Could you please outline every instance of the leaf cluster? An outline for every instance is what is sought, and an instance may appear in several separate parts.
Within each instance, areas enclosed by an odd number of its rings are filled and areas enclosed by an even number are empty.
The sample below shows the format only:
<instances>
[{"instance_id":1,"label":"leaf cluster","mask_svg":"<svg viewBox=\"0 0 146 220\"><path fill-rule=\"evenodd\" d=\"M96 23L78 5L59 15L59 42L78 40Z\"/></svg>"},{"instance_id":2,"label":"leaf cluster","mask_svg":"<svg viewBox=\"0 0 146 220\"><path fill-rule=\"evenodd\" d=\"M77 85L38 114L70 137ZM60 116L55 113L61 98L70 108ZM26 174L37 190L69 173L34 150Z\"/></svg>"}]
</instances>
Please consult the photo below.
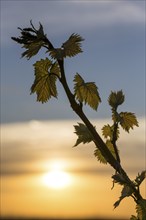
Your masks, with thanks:
<instances>
[{"instance_id":1,"label":"leaf cluster","mask_svg":"<svg viewBox=\"0 0 146 220\"><path fill-rule=\"evenodd\" d=\"M69 39L62 44L61 48L55 48L50 50L49 53L50 54L52 58L54 58L58 60L68 57L72 57L82 52L81 46L81 42L84 40L80 35L73 33L69 38Z\"/></svg>"},{"instance_id":2,"label":"leaf cluster","mask_svg":"<svg viewBox=\"0 0 146 220\"><path fill-rule=\"evenodd\" d=\"M133 192L133 190L127 181L128 180L124 178L126 177L121 174L116 174L112 176L112 177L114 181L114 183L117 183L123 186L123 188L121 192L121 197L120 195L119 200L118 200L114 203L114 207L115 209L118 205L119 207L120 202L125 198L131 196Z\"/></svg>"},{"instance_id":3,"label":"leaf cluster","mask_svg":"<svg viewBox=\"0 0 146 220\"><path fill-rule=\"evenodd\" d=\"M30 20L31 27L29 28L23 28L23 29L19 27L18 29L21 31L21 36L17 38L16 37L12 37L12 40L16 41L17 43L22 44L22 47L26 49L22 54L22 57L27 57L25 58L30 59L31 57L36 55L41 48L42 47L46 45L48 45L48 41L45 34L44 33L43 27L41 23L38 30L34 27L31 21Z\"/></svg>"},{"instance_id":4,"label":"leaf cluster","mask_svg":"<svg viewBox=\"0 0 146 220\"><path fill-rule=\"evenodd\" d=\"M122 90L115 92L111 92L111 93L108 99L109 104L112 108L112 109L116 110L118 106L122 104L124 102L125 98L124 94L123 94Z\"/></svg>"},{"instance_id":5,"label":"leaf cluster","mask_svg":"<svg viewBox=\"0 0 146 220\"><path fill-rule=\"evenodd\" d=\"M120 195L119 200L114 203L114 208L116 208L124 198L131 196L134 198L135 198L135 195L133 189L129 183L128 184L126 177L121 174L116 174L111 177L114 179L114 182L119 184L123 186L123 188L121 192L121 197ZM136 206L137 217L132 215L130 219L131 220L145 220L146 216L146 200L142 199L141 198L138 202L138 204ZM135 179L132 184L139 188L140 185L146 177L146 171L142 171L140 175L138 172L138 176Z\"/></svg>"},{"instance_id":6,"label":"leaf cluster","mask_svg":"<svg viewBox=\"0 0 146 220\"><path fill-rule=\"evenodd\" d=\"M21 32L21 33L20 37L12 37L11 39L22 45L22 47L26 49L22 54L22 57L26 57L28 59L37 54L41 47L45 47L49 53L51 57L57 60L62 59L68 57L72 57L82 52L81 45L81 43L84 39L79 35L74 33L70 36L68 40L64 42L60 48L54 48L53 46L46 36L46 35L44 32L42 24L40 23L39 29L37 30L32 23L32 21L30 21L31 27L27 28L18 28Z\"/></svg>"},{"instance_id":7,"label":"leaf cluster","mask_svg":"<svg viewBox=\"0 0 146 220\"><path fill-rule=\"evenodd\" d=\"M112 113L112 119L114 123L116 123L120 124L123 129L127 132L129 132L130 129L133 129L134 126L138 126L138 122L136 117L134 113L128 112L122 112L118 113L117 109L119 105L123 104L123 103L125 99L124 95L122 91L122 90L115 92L111 92L111 93L108 99L108 102L111 107Z\"/></svg>"}]
</instances>

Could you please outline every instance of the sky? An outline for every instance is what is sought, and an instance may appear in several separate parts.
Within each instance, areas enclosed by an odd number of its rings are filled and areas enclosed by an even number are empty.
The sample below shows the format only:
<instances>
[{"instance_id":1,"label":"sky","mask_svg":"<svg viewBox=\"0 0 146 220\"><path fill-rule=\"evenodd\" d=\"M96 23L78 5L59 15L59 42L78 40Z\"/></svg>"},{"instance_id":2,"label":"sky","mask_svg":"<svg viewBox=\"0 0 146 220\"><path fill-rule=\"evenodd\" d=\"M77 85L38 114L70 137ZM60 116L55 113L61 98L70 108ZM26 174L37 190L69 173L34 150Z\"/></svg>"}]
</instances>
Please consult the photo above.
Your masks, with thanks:
<instances>
[{"instance_id":1,"label":"sky","mask_svg":"<svg viewBox=\"0 0 146 220\"><path fill-rule=\"evenodd\" d=\"M135 112L137 116L145 116L145 1L109 1L37 1L24 1L2 0L1 3L1 107L1 122L5 123L27 121L32 120L65 119L73 119L77 118L73 111L71 110L67 99L62 87L58 84L58 99L53 98L45 104L36 102L36 95L30 95L30 88L34 80L34 71L33 64L38 60L47 56L43 50L35 57L30 60L21 59L21 54L24 50L20 46L11 40L12 35L18 37L20 33L17 27L26 27L30 26L30 20L32 20L35 26L39 28L39 21L44 26L44 30L48 37L55 47L60 47L62 43L66 41L72 33L79 33L85 40L82 44L83 52L76 56L65 60L65 67L67 79L71 90L73 90L73 78L77 71L86 81L95 82L98 87L102 102L99 107L97 112L92 110L87 106L85 106L85 111L90 118L106 118L111 116L110 108L106 102L111 91L123 90L126 97L125 103L122 110Z\"/></svg>"},{"instance_id":2,"label":"sky","mask_svg":"<svg viewBox=\"0 0 146 220\"><path fill-rule=\"evenodd\" d=\"M58 93L58 99L52 99L44 105L36 101L36 94L30 95L30 88L34 79L33 63L47 56L44 50L40 51L38 55L29 60L21 59L21 53L25 50L11 40L12 36L19 37L18 27L29 27L31 19L37 28L41 22L48 37L55 47L60 47L69 37L73 33L80 34L85 40L82 44L83 52L72 58L65 59L65 70L68 83L72 91L74 75L78 72L86 81L95 82L98 87L102 102L99 106L97 112L85 106L84 111L94 124L101 136L101 128L106 124L111 124L111 111L107 101L110 92L122 89L125 95L125 103L120 107L119 111L128 111L136 113L139 123L139 127L137 127L128 134L120 130L120 139L118 143L123 166L133 180L146 166L145 149L145 34L145 0L129 0L75 1L59 1L1 0L1 8L1 66L1 186L1 210L3 216L10 216L63 217L102 217L115 219L120 218L128 218L135 213L135 208L131 198L127 198L117 209L113 211L113 205L120 195L120 186L116 186L113 190L111 176L115 173L111 167L100 164L93 155L95 148L93 144L72 148L76 141L73 125L77 124L80 120L71 109L64 91L59 82L57 83ZM141 189L142 195L146 195L146 189L143 182ZM62 178L65 182L61 183Z\"/></svg>"},{"instance_id":3,"label":"sky","mask_svg":"<svg viewBox=\"0 0 146 220\"><path fill-rule=\"evenodd\" d=\"M1 148L1 216L11 216L34 217L69 218L89 218L93 217L111 219L129 219L132 214L135 215L135 205L132 198L127 198L114 210L113 205L119 198L121 191L121 186L116 184L112 191L112 181L111 177L115 172L110 166L101 164L97 161L93 154L96 147L92 143L84 145L80 145L76 148L71 147L75 144L77 136L73 134L74 130L73 125L77 124L76 120L72 120L66 121L62 120L58 121L47 121L33 121L4 125L0 128L2 133ZM134 129L130 134L121 131L121 137L118 143L122 164L131 179L135 179L138 173L145 169L145 134L144 130L145 124L142 118L139 122L139 128ZM107 119L95 120L93 122L100 134L102 126L107 123ZM141 193L145 198L146 192L145 181L140 188Z\"/></svg>"}]
</instances>

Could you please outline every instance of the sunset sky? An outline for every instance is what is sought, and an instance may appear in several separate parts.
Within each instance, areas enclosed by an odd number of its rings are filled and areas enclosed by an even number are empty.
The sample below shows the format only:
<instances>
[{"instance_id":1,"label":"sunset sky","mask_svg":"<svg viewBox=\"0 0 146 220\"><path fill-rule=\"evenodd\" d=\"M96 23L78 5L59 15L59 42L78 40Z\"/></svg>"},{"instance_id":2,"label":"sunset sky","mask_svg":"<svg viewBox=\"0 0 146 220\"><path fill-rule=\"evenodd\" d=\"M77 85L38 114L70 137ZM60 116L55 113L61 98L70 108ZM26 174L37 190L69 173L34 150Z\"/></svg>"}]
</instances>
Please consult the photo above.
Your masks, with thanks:
<instances>
[{"instance_id":1,"label":"sunset sky","mask_svg":"<svg viewBox=\"0 0 146 220\"><path fill-rule=\"evenodd\" d=\"M13 216L57 217L59 218L64 217L92 217L121 218L127 218L135 213L135 208L134 203L131 198L126 198L117 209L113 210L113 204L119 199L121 186L116 185L112 191L112 181L111 177L115 171L109 166L100 164L93 155L95 148L93 144L80 145L76 148L72 148L76 140L76 136L73 132L73 126L77 121L33 121L6 125L2 125L2 146L1 150L2 154L1 161L2 176L1 187L2 191L1 198L1 207L2 215ZM121 131L121 139L118 144L123 165L133 180L139 171L143 171L145 164L145 143L144 124L143 119L139 121L141 126L136 129L129 135ZM92 122L96 125L98 132L102 127L108 120L97 120ZM143 182L141 192L144 196L146 189Z\"/></svg>"},{"instance_id":2,"label":"sunset sky","mask_svg":"<svg viewBox=\"0 0 146 220\"><path fill-rule=\"evenodd\" d=\"M118 144L123 166L133 180L145 167L145 47L145 1L118 0L88 1L58 1L1 0L1 106L1 215L6 216L26 216L64 218L88 217L122 218L128 218L135 213L135 206L131 198L125 199L117 209L113 209L113 203L119 199L121 187L117 185L112 191L112 176L115 172L111 167L100 164L93 155L95 148L93 144L83 145L73 148L77 138L75 134L73 125L81 121L70 108L64 92L58 83L58 99L53 99L44 104L36 102L36 95L30 95L30 88L34 79L34 73L33 64L38 60L47 56L43 50L35 57L30 60L20 59L23 49L10 39L14 36L19 37L19 31L17 27L28 27L31 19L37 28L41 21L45 32L55 47L59 47L73 33L79 33L85 40L82 45L84 52L72 58L65 60L65 68L69 86L73 89L72 81L77 71L87 81L91 81L97 84L102 101L97 112L85 106L84 110L100 133L104 124L111 123L110 117L111 113L107 100L111 90L115 91L122 89L125 95L125 103L120 107L120 111L130 111L135 113L139 122L139 127L133 130L128 134L121 130L120 137ZM142 195L146 195L146 189L143 182L141 189Z\"/></svg>"}]
</instances>

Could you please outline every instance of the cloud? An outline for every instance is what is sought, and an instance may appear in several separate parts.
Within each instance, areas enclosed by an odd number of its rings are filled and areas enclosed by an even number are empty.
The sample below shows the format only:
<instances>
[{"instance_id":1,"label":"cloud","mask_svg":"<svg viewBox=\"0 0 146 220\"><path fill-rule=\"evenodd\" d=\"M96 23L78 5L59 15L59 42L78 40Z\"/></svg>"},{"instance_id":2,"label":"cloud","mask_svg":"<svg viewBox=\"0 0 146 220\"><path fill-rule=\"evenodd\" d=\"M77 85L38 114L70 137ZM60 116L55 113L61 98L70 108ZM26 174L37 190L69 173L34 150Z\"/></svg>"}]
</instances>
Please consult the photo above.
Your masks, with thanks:
<instances>
[{"instance_id":1,"label":"cloud","mask_svg":"<svg viewBox=\"0 0 146 220\"><path fill-rule=\"evenodd\" d=\"M101 26L110 26L123 24L126 25L133 24L135 25L144 24L144 17L145 11L143 2L138 3L130 1L118 1L120 2L110 1L73 1L69 2L65 1L43 1L43 3L39 1L7 1L2 3L1 13L2 11L1 20L2 40L2 44L3 44L9 41L9 37L16 33L16 27L21 26L27 26L30 19L32 19L36 24L40 21L43 23L46 29L50 30L50 34L53 36L57 36L59 34L63 34L69 32L94 30Z\"/></svg>"},{"instance_id":2,"label":"cloud","mask_svg":"<svg viewBox=\"0 0 146 220\"><path fill-rule=\"evenodd\" d=\"M46 168L46 164L51 160L57 158L62 159L66 161L70 164L68 168L70 171L81 172L88 172L93 174L97 172L109 172L110 168L99 163L97 161L93 154L95 148L92 143L83 146L81 145L75 148L72 148L77 138L75 134L73 133L74 131L73 125L77 124L77 122L73 120L67 121L32 121L23 123L7 124L1 126L1 132L2 136L1 145L1 165L2 175L20 175L20 174L41 172ZM144 166L145 159L144 154L145 149L144 145L145 141L144 127L145 119L139 119L140 127L133 130L130 134L126 134L125 132L121 132L121 137L118 145L120 149L120 152L124 167L132 172L136 170L138 173ZM110 123L110 120L94 120L93 123L96 127L101 135L101 129L104 124Z\"/></svg>"}]
</instances>

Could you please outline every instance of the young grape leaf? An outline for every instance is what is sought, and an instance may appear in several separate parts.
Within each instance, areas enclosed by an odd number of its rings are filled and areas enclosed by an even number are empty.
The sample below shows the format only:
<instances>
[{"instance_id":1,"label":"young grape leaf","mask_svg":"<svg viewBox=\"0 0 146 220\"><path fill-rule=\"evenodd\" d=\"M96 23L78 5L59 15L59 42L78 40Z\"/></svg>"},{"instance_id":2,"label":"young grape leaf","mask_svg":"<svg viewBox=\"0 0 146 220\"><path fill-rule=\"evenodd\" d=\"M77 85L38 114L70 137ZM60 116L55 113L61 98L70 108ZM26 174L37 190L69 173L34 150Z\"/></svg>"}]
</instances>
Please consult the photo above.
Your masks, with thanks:
<instances>
[{"instance_id":1,"label":"young grape leaf","mask_svg":"<svg viewBox=\"0 0 146 220\"><path fill-rule=\"evenodd\" d=\"M100 163L107 164L107 160L105 158L102 154L100 150L98 148L94 151L94 155Z\"/></svg>"},{"instance_id":2,"label":"young grape leaf","mask_svg":"<svg viewBox=\"0 0 146 220\"><path fill-rule=\"evenodd\" d=\"M64 57L72 57L82 52L81 45L81 41L85 40L80 36L81 35L75 34L73 33L69 38L67 41L62 44L62 48L64 49Z\"/></svg>"},{"instance_id":3,"label":"young grape leaf","mask_svg":"<svg viewBox=\"0 0 146 220\"><path fill-rule=\"evenodd\" d=\"M81 102L87 103L89 106L95 110L97 110L97 108L99 104L101 101L98 91L98 89L94 82L89 82L85 83L81 76L77 73L74 78L75 85L74 86L75 97Z\"/></svg>"},{"instance_id":4,"label":"young grape leaf","mask_svg":"<svg viewBox=\"0 0 146 220\"><path fill-rule=\"evenodd\" d=\"M94 155L100 163L107 164L107 161L102 154L98 148L94 151ZM116 158L116 156L114 148L112 143L108 140L107 139L106 144L107 146L110 151L115 158Z\"/></svg>"},{"instance_id":5,"label":"young grape leaf","mask_svg":"<svg viewBox=\"0 0 146 220\"><path fill-rule=\"evenodd\" d=\"M61 48L56 48L49 50L49 53L52 58L59 60L68 57L66 56L71 57L72 57L82 52L81 45L81 41L85 40L81 37L82 36L76 34L72 34L66 42L62 44Z\"/></svg>"},{"instance_id":6,"label":"young grape leaf","mask_svg":"<svg viewBox=\"0 0 146 220\"><path fill-rule=\"evenodd\" d=\"M135 180L136 185L139 186L143 181L146 177L146 171L142 171L140 175L138 172L138 175Z\"/></svg>"},{"instance_id":7,"label":"young grape leaf","mask_svg":"<svg viewBox=\"0 0 146 220\"><path fill-rule=\"evenodd\" d=\"M22 53L22 57L24 57L24 56L29 59L33 56L36 55L43 45L43 41L37 41L39 40L35 41L30 44L26 44L22 47L26 49L26 51Z\"/></svg>"},{"instance_id":8,"label":"young grape leaf","mask_svg":"<svg viewBox=\"0 0 146 220\"><path fill-rule=\"evenodd\" d=\"M136 204L136 209L137 215L139 220L145 220L146 218L146 199L140 199L138 202L137 206Z\"/></svg>"},{"instance_id":9,"label":"young grape leaf","mask_svg":"<svg viewBox=\"0 0 146 220\"><path fill-rule=\"evenodd\" d=\"M102 133L104 137L104 138L108 138L109 137L111 141L113 138L114 126L112 125L111 127L108 123L106 126L105 124L103 128L102 129ZM119 133L119 128L117 128L117 131L116 136L118 140L119 135L120 131Z\"/></svg>"},{"instance_id":10,"label":"young grape leaf","mask_svg":"<svg viewBox=\"0 0 146 220\"><path fill-rule=\"evenodd\" d=\"M38 30L37 30L34 28L36 31L38 39L39 38L43 38L45 36L42 24L40 23L39 22L40 26ZM31 21L31 24L33 27L32 23Z\"/></svg>"},{"instance_id":11,"label":"young grape leaf","mask_svg":"<svg viewBox=\"0 0 146 220\"><path fill-rule=\"evenodd\" d=\"M108 99L109 104L113 109L117 109L117 107L123 103L125 98L123 93L121 89L120 91L115 92L111 92L111 93Z\"/></svg>"},{"instance_id":12,"label":"young grape leaf","mask_svg":"<svg viewBox=\"0 0 146 220\"><path fill-rule=\"evenodd\" d=\"M105 138L111 137L109 138L111 138L113 134L113 132L111 127L108 123L108 125L104 125L104 127L102 129L102 133Z\"/></svg>"},{"instance_id":13,"label":"young grape leaf","mask_svg":"<svg viewBox=\"0 0 146 220\"><path fill-rule=\"evenodd\" d=\"M127 183L125 179L122 174L116 174L111 177L113 178L115 183L119 183L121 185L125 185Z\"/></svg>"},{"instance_id":14,"label":"young grape leaf","mask_svg":"<svg viewBox=\"0 0 146 220\"><path fill-rule=\"evenodd\" d=\"M41 47L45 45L45 41L46 37L43 30L43 27L40 22L40 26L38 30L35 29L32 23L33 22L30 22L32 27L30 28L23 28L25 29L18 28L21 32L21 36L18 38L14 37L10 38L18 43L23 45L22 47L26 49L22 54L22 58L23 57L25 56L28 60L29 59L33 56L37 54Z\"/></svg>"},{"instance_id":15,"label":"young grape leaf","mask_svg":"<svg viewBox=\"0 0 146 220\"><path fill-rule=\"evenodd\" d=\"M52 63L47 57L45 60L41 59L42 60L38 61L34 64L35 70L35 79L33 84L31 88L31 94L36 92L37 96L37 101L39 101L43 103L48 101L51 97L52 96L56 97L57 98L56 80L57 79L56 75L52 74L51 73L51 66L53 70Z\"/></svg>"},{"instance_id":16,"label":"young grape leaf","mask_svg":"<svg viewBox=\"0 0 146 220\"><path fill-rule=\"evenodd\" d=\"M74 126L75 130L76 135L77 133L78 138L74 146L74 147L80 144L81 143L86 144L84 143L88 143L92 141L93 141L93 137L89 130L88 129L84 124L80 123L77 123L79 124Z\"/></svg>"},{"instance_id":17,"label":"young grape leaf","mask_svg":"<svg viewBox=\"0 0 146 220\"><path fill-rule=\"evenodd\" d=\"M120 124L125 131L129 133L130 128L133 129L133 126L138 126L138 122L134 113L128 112L121 112L120 115Z\"/></svg>"},{"instance_id":18,"label":"young grape leaf","mask_svg":"<svg viewBox=\"0 0 146 220\"><path fill-rule=\"evenodd\" d=\"M133 191L128 185L124 185L123 189L122 190L121 195L119 199L119 200L114 203L114 207L115 209L118 205L119 207L120 202L126 197L128 197L132 195Z\"/></svg>"}]
</instances>

